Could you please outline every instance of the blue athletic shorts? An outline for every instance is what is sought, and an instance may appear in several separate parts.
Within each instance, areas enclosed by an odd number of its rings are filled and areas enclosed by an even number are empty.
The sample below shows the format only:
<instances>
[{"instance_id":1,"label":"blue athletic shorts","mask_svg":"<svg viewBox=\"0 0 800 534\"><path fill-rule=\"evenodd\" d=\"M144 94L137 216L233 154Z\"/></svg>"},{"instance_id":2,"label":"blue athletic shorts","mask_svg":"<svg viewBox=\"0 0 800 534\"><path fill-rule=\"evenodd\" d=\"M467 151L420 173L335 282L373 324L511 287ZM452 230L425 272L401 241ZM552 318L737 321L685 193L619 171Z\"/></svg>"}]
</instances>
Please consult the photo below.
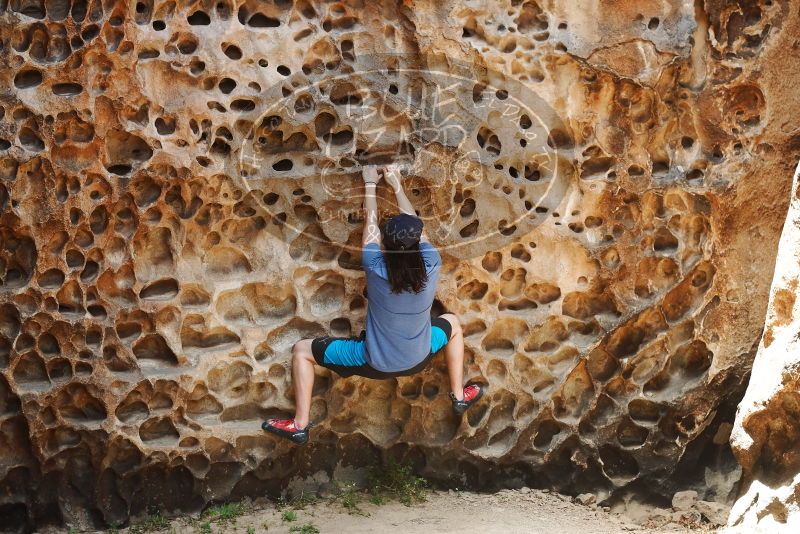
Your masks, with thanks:
<instances>
[{"instance_id":1,"label":"blue athletic shorts","mask_svg":"<svg viewBox=\"0 0 800 534\"><path fill-rule=\"evenodd\" d=\"M393 372L384 372L371 367L366 361L364 351L364 332L358 337L343 338L326 336L313 339L312 344L312 352L317 364L332 370L341 376L346 377L354 375L377 379L391 378L397 376L406 376L416 374L424 369L432 358L434 354L447 344L451 335L451 324L444 318L438 317L431 320L431 343L430 352L423 361L408 370Z\"/></svg>"}]
</instances>

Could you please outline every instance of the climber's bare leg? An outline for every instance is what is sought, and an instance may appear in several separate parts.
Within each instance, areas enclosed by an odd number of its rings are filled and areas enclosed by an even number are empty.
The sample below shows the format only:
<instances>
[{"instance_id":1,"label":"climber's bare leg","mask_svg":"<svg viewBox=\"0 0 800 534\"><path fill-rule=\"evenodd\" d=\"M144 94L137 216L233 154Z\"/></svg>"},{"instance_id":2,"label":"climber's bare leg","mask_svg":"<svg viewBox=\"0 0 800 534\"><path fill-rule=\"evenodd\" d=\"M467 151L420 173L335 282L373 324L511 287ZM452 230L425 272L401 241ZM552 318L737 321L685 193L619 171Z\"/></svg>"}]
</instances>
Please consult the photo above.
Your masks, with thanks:
<instances>
[{"instance_id":1,"label":"climber's bare leg","mask_svg":"<svg viewBox=\"0 0 800 534\"><path fill-rule=\"evenodd\" d=\"M444 349L445 353L451 390L458 400L463 400L464 348L463 332L458 317L450 313L439 316L451 323L451 337Z\"/></svg>"},{"instance_id":2,"label":"climber's bare leg","mask_svg":"<svg viewBox=\"0 0 800 534\"><path fill-rule=\"evenodd\" d=\"M296 343L293 348L292 378L295 391L295 402L296 406L295 419L295 426L299 429L303 429L308 424L310 415L310 410L315 373L314 369L315 361L312 352L312 339L305 339Z\"/></svg>"}]
</instances>

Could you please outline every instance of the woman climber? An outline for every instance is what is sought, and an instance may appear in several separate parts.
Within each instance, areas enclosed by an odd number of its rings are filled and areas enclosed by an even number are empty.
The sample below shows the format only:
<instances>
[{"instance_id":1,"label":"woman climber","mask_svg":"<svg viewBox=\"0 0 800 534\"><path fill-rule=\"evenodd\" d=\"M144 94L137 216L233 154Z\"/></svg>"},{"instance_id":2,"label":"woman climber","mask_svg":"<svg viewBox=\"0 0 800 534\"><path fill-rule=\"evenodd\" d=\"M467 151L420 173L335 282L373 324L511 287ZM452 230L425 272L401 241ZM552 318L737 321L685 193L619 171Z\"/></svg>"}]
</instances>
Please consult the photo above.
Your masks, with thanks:
<instances>
[{"instance_id":1,"label":"woman climber","mask_svg":"<svg viewBox=\"0 0 800 534\"><path fill-rule=\"evenodd\" d=\"M323 337L298 341L293 348L293 375L296 408L294 419L270 419L261 424L264 430L303 444L307 442L312 424L309 420L315 364L328 368L343 377L355 375L376 379L413 375L423 370L436 352L444 347L451 390L449 395L456 413L461 414L482 397L484 390L480 384L463 384L464 341L460 322L456 316L448 313L435 318L429 317L436 290L441 262L439 253L426 238L423 227L403 189L398 165L391 165L381 169L374 166L365 167L362 172L365 190L365 226L362 242L362 263L366 276L368 302L365 331L361 337L347 338ZM381 174L395 194L400 213L386 221L383 238L378 221L376 190Z\"/></svg>"}]
</instances>

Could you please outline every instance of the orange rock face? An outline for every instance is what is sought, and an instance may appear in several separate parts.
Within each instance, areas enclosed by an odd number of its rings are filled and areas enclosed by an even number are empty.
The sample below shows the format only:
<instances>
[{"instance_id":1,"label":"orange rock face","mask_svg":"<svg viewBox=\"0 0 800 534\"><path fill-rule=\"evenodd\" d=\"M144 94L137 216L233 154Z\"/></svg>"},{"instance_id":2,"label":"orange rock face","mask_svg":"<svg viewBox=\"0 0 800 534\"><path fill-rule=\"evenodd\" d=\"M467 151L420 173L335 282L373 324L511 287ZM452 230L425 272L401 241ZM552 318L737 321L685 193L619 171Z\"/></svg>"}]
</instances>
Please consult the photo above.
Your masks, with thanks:
<instances>
[{"instance_id":1,"label":"orange rock face","mask_svg":"<svg viewBox=\"0 0 800 534\"><path fill-rule=\"evenodd\" d=\"M433 1L320 3L305 1L129 2L15 0L0 4L0 198L0 522L21 530L37 523L116 524L155 505L167 510L197 510L212 501L277 494L304 481L324 481L340 468L363 467L391 457L412 463L428 478L461 486L537 485L605 491L658 487L696 459L741 395L763 323L777 244L798 149L798 14L788 1L574 3ZM293 411L290 362L291 344L303 337L360 333L366 304L360 261L360 165L402 161L410 168L405 184L445 262L436 307L459 314L466 330L467 377L490 384L486 398L461 420L451 414L442 357L421 375L386 381L343 379L320 369L311 412L318 425L305 449L277 441L260 430L261 419ZM381 207L394 208L384 190Z\"/></svg>"}]
</instances>

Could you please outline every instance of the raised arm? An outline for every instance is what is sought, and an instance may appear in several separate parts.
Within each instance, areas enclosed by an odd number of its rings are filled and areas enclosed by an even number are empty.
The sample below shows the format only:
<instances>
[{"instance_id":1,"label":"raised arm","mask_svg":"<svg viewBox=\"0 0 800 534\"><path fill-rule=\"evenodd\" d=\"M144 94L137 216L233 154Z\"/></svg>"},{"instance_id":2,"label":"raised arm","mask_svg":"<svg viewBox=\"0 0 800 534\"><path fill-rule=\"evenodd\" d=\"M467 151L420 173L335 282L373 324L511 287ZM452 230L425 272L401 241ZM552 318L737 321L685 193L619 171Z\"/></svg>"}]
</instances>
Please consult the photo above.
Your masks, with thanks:
<instances>
[{"instance_id":1,"label":"raised arm","mask_svg":"<svg viewBox=\"0 0 800 534\"><path fill-rule=\"evenodd\" d=\"M394 164L386 167L384 171L384 178L388 184L394 191L399 210L403 213L415 216L417 215L410 201L404 191L401 180L400 169L398 165ZM420 241L428 241L426 234L423 229Z\"/></svg>"},{"instance_id":2,"label":"raised arm","mask_svg":"<svg viewBox=\"0 0 800 534\"><path fill-rule=\"evenodd\" d=\"M362 177L364 181L365 193L364 207L365 209L365 225L362 237L362 246L365 247L369 244L375 243L380 244L381 240L381 236L378 217L377 207L376 192L377 184L380 178L376 166L367 166L362 169Z\"/></svg>"}]
</instances>

